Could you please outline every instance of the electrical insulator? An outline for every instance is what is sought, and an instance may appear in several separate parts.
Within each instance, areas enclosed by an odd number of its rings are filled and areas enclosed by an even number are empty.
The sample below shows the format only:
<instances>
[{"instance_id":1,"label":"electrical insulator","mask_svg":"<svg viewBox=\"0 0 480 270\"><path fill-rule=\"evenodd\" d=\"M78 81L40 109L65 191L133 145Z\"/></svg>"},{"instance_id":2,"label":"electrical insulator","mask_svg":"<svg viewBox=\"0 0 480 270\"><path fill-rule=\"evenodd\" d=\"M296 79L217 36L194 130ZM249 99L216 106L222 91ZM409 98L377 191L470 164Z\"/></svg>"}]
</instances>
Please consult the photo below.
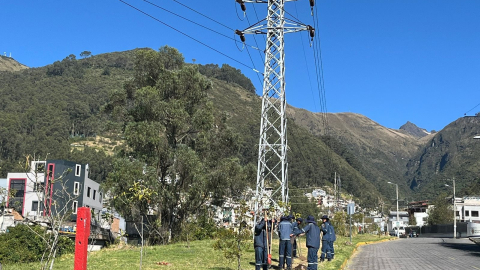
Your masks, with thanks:
<instances>
[{"instance_id":1,"label":"electrical insulator","mask_svg":"<svg viewBox=\"0 0 480 270\"><path fill-rule=\"evenodd\" d=\"M307 28L309 32L311 38L313 38L315 35L315 29L309 25L308 24Z\"/></svg>"},{"instance_id":2,"label":"electrical insulator","mask_svg":"<svg viewBox=\"0 0 480 270\"><path fill-rule=\"evenodd\" d=\"M310 0L310 6L313 7L315 3L314 4L314 0Z\"/></svg>"},{"instance_id":3,"label":"electrical insulator","mask_svg":"<svg viewBox=\"0 0 480 270\"><path fill-rule=\"evenodd\" d=\"M240 36L241 41L245 43L246 39L242 31L238 30L236 30L235 33L236 34Z\"/></svg>"},{"instance_id":4,"label":"electrical insulator","mask_svg":"<svg viewBox=\"0 0 480 270\"><path fill-rule=\"evenodd\" d=\"M246 11L246 7L244 1L242 0L237 0L235 1L241 5L241 8L244 13Z\"/></svg>"}]
</instances>

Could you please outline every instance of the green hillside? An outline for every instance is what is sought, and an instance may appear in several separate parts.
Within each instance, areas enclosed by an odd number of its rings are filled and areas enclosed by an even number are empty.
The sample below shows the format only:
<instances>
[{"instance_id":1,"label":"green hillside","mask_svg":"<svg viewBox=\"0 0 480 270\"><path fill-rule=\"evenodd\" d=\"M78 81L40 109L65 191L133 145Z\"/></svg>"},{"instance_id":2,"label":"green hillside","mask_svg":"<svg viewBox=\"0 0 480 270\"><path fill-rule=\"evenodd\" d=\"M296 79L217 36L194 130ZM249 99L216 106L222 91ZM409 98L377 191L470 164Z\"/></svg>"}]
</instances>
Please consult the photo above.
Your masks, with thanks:
<instances>
[{"instance_id":1,"label":"green hillside","mask_svg":"<svg viewBox=\"0 0 480 270\"><path fill-rule=\"evenodd\" d=\"M450 124L427 141L424 147L417 152L408 163L406 177L410 186L415 193L416 198L425 198L432 199L442 191L450 194L453 191L444 185L453 183L451 179L456 178L456 187L458 195L480 195L480 141L472 138L480 133L480 117L476 116L474 117L466 117L460 118Z\"/></svg>"},{"instance_id":2,"label":"green hillside","mask_svg":"<svg viewBox=\"0 0 480 270\"><path fill-rule=\"evenodd\" d=\"M82 159L82 162L89 162L78 148L78 141L91 141L90 148L98 142L95 136L101 136L113 143L110 152L121 149L121 124L102 111L111 94L122 87L134 74L135 50L90 56L78 59L73 54L48 66L14 72L0 72L0 174L5 176L7 172L22 169L26 155L37 158L53 158ZM376 188L360 171L360 167L351 162L354 153L346 151L339 153L342 143L337 140L335 149L330 148L332 137L328 147L319 135L313 134L293 121L289 121L289 178L291 187L297 187L331 185L335 171L341 175L343 187L346 191L360 198L362 202L373 204L381 197ZM237 70L228 66L207 65L198 67L199 71L207 76L212 83L212 88L207 92L208 98L212 101L218 115L223 115L230 126L240 134L242 164L256 164L259 127L260 99L253 91L251 82ZM89 150L89 157L102 167L95 175L100 181L110 170L111 160L107 152ZM71 144L77 145L76 150L72 151ZM251 179L251 186L255 184L255 179ZM344 159L350 156L349 163Z\"/></svg>"}]
</instances>

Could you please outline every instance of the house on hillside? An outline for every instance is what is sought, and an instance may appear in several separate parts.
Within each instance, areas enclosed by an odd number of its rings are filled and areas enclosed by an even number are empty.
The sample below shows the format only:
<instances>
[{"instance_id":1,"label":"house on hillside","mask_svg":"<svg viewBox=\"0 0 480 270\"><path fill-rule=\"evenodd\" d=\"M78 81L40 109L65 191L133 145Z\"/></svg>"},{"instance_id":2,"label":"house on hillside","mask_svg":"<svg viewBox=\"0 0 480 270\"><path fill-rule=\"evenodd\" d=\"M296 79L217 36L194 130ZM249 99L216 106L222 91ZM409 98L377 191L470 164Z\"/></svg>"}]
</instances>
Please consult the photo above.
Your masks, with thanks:
<instances>
[{"instance_id":1,"label":"house on hillside","mask_svg":"<svg viewBox=\"0 0 480 270\"><path fill-rule=\"evenodd\" d=\"M81 164L64 160L47 160L45 161L31 161L31 171L24 173L8 173L7 177L8 185L8 190L7 207L14 209L23 216L33 220L40 219L50 214L71 211L72 215L71 219L76 221L76 215L78 207L88 207L92 209L92 213L98 221L102 208L102 193L100 189L100 184L88 178L89 168L89 164Z\"/></svg>"}]
</instances>

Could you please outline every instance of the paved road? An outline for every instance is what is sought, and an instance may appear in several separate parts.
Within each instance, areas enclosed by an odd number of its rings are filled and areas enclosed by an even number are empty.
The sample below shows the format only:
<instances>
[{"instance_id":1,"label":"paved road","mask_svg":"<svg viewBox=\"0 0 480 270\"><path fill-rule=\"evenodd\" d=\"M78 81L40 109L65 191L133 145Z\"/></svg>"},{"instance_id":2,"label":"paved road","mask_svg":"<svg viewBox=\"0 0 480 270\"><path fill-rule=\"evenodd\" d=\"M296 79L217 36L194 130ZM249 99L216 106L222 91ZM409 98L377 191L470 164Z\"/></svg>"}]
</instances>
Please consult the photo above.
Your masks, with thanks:
<instances>
[{"instance_id":1,"label":"paved road","mask_svg":"<svg viewBox=\"0 0 480 270\"><path fill-rule=\"evenodd\" d=\"M469 239L427 238L423 238L414 238L402 239L375 244L361 246L355 256L347 266L347 270L372 270L376 269L380 270L419 269L443 269L454 270L475 269L480 270L480 246L475 245Z\"/></svg>"}]
</instances>

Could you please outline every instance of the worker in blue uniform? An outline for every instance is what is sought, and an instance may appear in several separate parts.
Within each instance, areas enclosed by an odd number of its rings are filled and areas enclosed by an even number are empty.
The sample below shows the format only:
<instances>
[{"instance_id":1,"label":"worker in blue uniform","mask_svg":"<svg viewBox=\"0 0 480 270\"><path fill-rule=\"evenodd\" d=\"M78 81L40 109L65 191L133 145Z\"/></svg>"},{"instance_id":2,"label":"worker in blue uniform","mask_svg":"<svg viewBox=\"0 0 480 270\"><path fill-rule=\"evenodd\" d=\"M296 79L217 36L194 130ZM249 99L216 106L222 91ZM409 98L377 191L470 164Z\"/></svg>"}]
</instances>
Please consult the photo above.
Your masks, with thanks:
<instances>
[{"instance_id":1,"label":"worker in blue uniform","mask_svg":"<svg viewBox=\"0 0 480 270\"><path fill-rule=\"evenodd\" d=\"M297 250L297 241L296 236L293 236L293 238L292 250L293 248L292 255L295 259L296 258L298 257ZM301 223L302 225L303 219L299 217L293 222L292 223L294 232L296 228L299 229L300 229L300 227Z\"/></svg>"},{"instance_id":2,"label":"worker in blue uniform","mask_svg":"<svg viewBox=\"0 0 480 270\"><path fill-rule=\"evenodd\" d=\"M321 257L320 261L323 262L325 258L326 257L328 261L331 261L334 257L334 250L333 243L336 239L335 231L334 228L329 221L329 220L328 216L324 215L322 218L321 233L322 231L322 250Z\"/></svg>"},{"instance_id":3,"label":"worker in blue uniform","mask_svg":"<svg viewBox=\"0 0 480 270\"><path fill-rule=\"evenodd\" d=\"M309 215L306 220L307 225L303 229L295 228L294 234L297 235L305 233L306 235L306 245L308 249L307 259L308 265L307 270L317 270L318 264L318 252L320 245L320 229L317 225L315 220L313 216Z\"/></svg>"},{"instance_id":4,"label":"worker in blue uniform","mask_svg":"<svg viewBox=\"0 0 480 270\"><path fill-rule=\"evenodd\" d=\"M291 222L290 222L288 217L283 216L278 226L278 233L280 242L279 245L279 269L283 269L285 262L288 270L290 270L292 266L292 245L290 241L290 237L293 232L293 227Z\"/></svg>"},{"instance_id":5,"label":"worker in blue uniform","mask_svg":"<svg viewBox=\"0 0 480 270\"><path fill-rule=\"evenodd\" d=\"M266 217L257 223L255 227L254 243L255 253L255 270L267 270L268 264L267 265L268 253L267 236L266 231L266 227L269 226L268 230L270 230L271 224L268 223Z\"/></svg>"}]
</instances>

